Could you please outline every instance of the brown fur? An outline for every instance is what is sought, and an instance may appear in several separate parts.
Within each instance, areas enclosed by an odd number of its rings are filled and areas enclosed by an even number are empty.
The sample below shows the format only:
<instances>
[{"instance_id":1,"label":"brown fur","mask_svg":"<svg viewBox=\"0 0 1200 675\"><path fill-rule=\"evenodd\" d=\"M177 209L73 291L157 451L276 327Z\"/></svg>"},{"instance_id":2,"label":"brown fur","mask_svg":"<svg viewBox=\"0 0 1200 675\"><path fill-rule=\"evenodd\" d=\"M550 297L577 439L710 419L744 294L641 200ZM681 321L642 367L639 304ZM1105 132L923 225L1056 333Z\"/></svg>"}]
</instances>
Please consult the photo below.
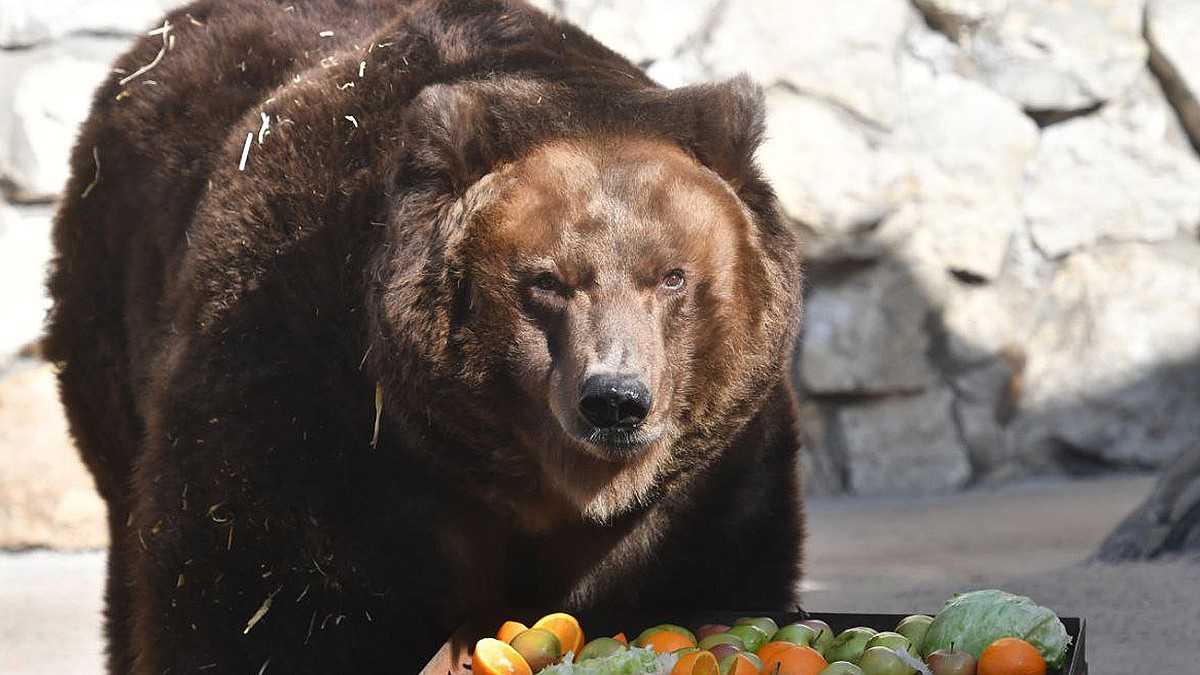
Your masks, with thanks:
<instances>
[{"instance_id":1,"label":"brown fur","mask_svg":"<svg viewBox=\"0 0 1200 675\"><path fill-rule=\"evenodd\" d=\"M745 79L666 91L577 29L512 1L455 2L203 0L171 15L175 45L155 68L122 86L118 72L101 88L73 158L73 174L57 224L48 355L61 366L62 393L76 438L109 508L112 542L106 599L110 673L257 672L268 659L271 672L412 672L447 631L470 614L515 604L548 604L579 610L788 606L794 599L801 536L794 406L785 363L800 311L797 247L752 159L762 128L761 96ZM572 406L583 377L618 364L649 382L656 403L628 445L592 442ZM117 64L126 74L151 61L164 43L148 36ZM376 385L384 394L379 434L373 447ZM243 172L238 166L247 133L256 134ZM260 112L270 115L270 133L259 142ZM680 288L662 285L675 269L684 272ZM557 287L537 289L539 274L553 274Z\"/></svg>"}]
</instances>

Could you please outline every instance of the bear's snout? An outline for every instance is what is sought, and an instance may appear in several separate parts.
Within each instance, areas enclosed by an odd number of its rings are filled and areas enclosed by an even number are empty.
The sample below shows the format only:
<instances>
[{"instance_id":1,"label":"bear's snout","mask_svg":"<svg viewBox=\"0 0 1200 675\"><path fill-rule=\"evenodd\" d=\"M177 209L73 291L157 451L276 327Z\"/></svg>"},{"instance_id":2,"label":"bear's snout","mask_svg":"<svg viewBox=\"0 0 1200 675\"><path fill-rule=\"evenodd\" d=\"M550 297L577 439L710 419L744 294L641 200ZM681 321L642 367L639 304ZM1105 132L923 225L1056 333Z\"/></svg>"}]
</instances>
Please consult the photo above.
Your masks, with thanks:
<instances>
[{"instance_id":1,"label":"bear's snout","mask_svg":"<svg viewBox=\"0 0 1200 675\"><path fill-rule=\"evenodd\" d=\"M652 403L651 393L641 378L635 375L607 374L597 374L588 378L583 385L579 405L579 409L584 418L598 430L605 431L629 431L640 425L649 413Z\"/></svg>"}]
</instances>

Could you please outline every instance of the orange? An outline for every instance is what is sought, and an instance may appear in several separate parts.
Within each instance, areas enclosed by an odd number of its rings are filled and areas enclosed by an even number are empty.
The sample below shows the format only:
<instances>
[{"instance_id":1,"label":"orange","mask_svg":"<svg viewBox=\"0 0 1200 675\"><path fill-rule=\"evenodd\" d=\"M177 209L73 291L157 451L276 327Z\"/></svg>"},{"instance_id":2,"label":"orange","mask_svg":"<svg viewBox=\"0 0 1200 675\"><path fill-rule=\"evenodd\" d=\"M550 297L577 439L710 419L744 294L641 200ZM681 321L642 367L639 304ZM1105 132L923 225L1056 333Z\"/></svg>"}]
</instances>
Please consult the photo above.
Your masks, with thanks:
<instances>
[{"instance_id":1,"label":"orange","mask_svg":"<svg viewBox=\"0 0 1200 675\"><path fill-rule=\"evenodd\" d=\"M514 621L506 621L500 626L494 638L505 643L511 643L512 639L518 634L529 629L524 624Z\"/></svg>"},{"instance_id":2,"label":"orange","mask_svg":"<svg viewBox=\"0 0 1200 675\"><path fill-rule=\"evenodd\" d=\"M719 675L719 666L715 657L710 651L701 650L685 654L680 657L671 671L670 675Z\"/></svg>"},{"instance_id":3,"label":"orange","mask_svg":"<svg viewBox=\"0 0 1200 675\"><path fill-rule=\"evenodd\" d=\"M808 646L790 644L786 647L779 648L762 657L763 663L763 673L770 675L816 675L829 664L820 653Z\"/></svg>"},{"instance_id":4,"label":"orange","mask_svg":"<svg viewBox=\"0 0 1200 675\"><path fill-rule=\"evenodd\" d=\"M795 643L783 641L772 641L764 644L757 650L756 655L765 662L775 653L780 650L798 646Z\"/></svg>"},{"instance_id":5,"label":"orange","mask_svg":"<svg viewBox=\"0 0 1200 675\"><path fill-rule=\"evenodd\" d=\"M533 624L532 628L541 628L553 633L559 640L564 654L570 652L578 655L585 642L584 634L577 620L571 615L564 613L553 613L543 617Z\"/></svg>"},{"instance_id":6,"label":"orange","mask_svg":"<svg viewBox=\"0 0 1200 675\"><path fill-rule=\"evenodd\" d=\"M628 640L623 632L613 635L613 639L614 639L624 644L628 645Z\"/></svg>"},{"instance_id":7,"label":"orange","mask_svg":"<svg viewBox=\"0 0 1200 675\"><path fill-rule=\"evenodd\" d=\"M641 646L650 648L659 653L668 653L679 649L696 646L696 642L688 636L681 633L670 630L660 630L643 638Z\"/></svg>"},{"instance_id":8,"label":"orange","mask_svg":"<svg viewBox=\"0 0 1200 675\"><path fill-rule=\"evenodd\" d=\"M1038 650L1026 641L1013 637L1006 637L998 639L985 648L980 657L977 668L977 675L1045 675L1047 667L1045 661Z\"/></svg>"},{"instance_id":9,"label":"orange","mask_svg":"<svg viewBox=\"0 0 1200 675\"><path fill-rule=\"evenodd\" d=\"M532 670L528 664L518 652L509 645L499 640L492 638L484 638L477 642L472 658L471 671L473 675L532 675Z\"/></svg>"}]
</instances>

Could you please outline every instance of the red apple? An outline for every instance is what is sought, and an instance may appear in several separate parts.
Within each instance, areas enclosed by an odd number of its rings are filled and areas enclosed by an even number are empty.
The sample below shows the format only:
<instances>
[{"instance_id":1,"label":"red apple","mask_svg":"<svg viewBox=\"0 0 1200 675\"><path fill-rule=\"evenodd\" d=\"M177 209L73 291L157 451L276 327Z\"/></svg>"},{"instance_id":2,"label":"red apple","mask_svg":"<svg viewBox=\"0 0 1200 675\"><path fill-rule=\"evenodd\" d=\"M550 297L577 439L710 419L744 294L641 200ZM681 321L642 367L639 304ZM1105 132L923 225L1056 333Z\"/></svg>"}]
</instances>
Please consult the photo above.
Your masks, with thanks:
<instances>
[{"instance_id":1,"label":"red apple","mask_svg":"<svg viewBox=\"0 0 1200 675\"><path fill-rule=\"evenodd\" d=\"M928 655L924 661L934 675L976 675L977 658L968 651L957 649L952 646L948 649L939 649Z\"/></svg>"},{"instance_id":2,"label":"red apple","mask_svg":"<svg viewBox=\"0 0 1200 675\"><path fill-rule=\"evenodd\" d=\"M710 635L727 632L730 628L730 626L721 624L706 624L698 627L694 632L697 641L702 640Z\"/></svg>"}]
</instances>

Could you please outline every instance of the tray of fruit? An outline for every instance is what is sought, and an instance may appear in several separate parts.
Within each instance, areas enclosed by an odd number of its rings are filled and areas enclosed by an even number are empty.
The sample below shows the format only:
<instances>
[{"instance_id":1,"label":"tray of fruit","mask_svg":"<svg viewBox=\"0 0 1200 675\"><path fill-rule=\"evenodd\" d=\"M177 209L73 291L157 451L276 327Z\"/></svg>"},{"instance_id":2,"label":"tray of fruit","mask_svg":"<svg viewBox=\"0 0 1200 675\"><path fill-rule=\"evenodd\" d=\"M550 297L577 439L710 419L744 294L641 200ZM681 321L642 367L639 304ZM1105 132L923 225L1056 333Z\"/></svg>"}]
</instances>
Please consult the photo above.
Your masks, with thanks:
<instances>
[{"instance_id":1,"label":"tray of fruit","mask_svg":"<svg viewBox=\"0 0 1200 675\"><path fill-rule=\"evenodd\" d=\"M463 626L446 642L419 675L917 675L1087 675L1084 619L1060 616L1025 597L990 589L954 595L936 614L872 614L797 612L764 613L719 611L637 617L577 616L561 612L519 611L504 619Z\"/></svg>"}]
</instances>

